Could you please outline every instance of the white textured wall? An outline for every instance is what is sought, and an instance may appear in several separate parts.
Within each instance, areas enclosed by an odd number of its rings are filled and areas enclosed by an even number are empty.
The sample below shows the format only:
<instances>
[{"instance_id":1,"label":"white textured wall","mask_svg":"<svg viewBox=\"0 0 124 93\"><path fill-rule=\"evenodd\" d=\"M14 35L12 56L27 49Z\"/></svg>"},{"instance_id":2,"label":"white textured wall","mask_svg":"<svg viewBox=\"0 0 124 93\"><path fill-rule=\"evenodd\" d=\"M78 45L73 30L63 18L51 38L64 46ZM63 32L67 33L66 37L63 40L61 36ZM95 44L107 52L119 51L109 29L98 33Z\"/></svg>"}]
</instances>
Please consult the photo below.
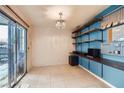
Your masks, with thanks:
<instances>
[{"instance_id":1,"label":"white textured wall","mask_svg":"<svg viewBox=\"0 0 124 93\"><path fill-rule=\"evenodd\" d=\"M32 36L32 65L35 66L42 66L53 65L62 64L66 64L68 63L68 59L69 51L70 53L73 49L72 41L71 36L71 31L65 31L67 30L61 31L54 29L56 28L44 27L37 27L33 29Z\"/></svg>"},{"instance_id":2,"label":"white textured wall","mask_svg":"<svg viewBox=\"0 0 124 93\"><path fill-rule=\"evenodd\" d=\"M29 72L31 70L32 66L32 58L31 60L32 54L32 45L31 47L32 39L31 35L32 31L32 28L29 28L27 32L27 71Z\"/></svg>"}]
</instances>

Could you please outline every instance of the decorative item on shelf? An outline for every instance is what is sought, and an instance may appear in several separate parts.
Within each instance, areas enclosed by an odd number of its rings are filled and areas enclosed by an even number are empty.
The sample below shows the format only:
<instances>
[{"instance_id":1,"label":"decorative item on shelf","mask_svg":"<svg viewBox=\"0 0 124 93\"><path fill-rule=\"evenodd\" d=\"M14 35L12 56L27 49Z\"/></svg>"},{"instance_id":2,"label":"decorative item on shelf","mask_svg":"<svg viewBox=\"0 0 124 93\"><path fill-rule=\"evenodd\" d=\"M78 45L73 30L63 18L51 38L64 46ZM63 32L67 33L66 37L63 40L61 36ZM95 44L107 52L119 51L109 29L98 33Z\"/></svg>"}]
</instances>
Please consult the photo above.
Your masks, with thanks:
<instances>
[{"instance_id":1,"label":"decorative item on shelf","mask_svg":"<svg viewBox=\"0 0 124 93\"><path fill-rule=\"evenodd\" d=\"M109 17L110 21L109 19L107 26L105 27L107 28L111 27L111 22L112 24L111 19L111 17Z\"/></svg>"},{"instance_id":2,"label":"decorative item on shelf","mask_svg":"<svg viewBox=\"0 0 124 93\"><path fill-rule=\"evenodd\" d=\"M57 29L59 29L60 30L65 28L65 20L62 19L63 13L61 12L59 12L59 16L60 18L56 21L56 25Z\"/></svg>"},{"instance_id":3,"label":"decorative item on shelf","mask_svg":"<svg viewBox=\"0 0 124 93\"><path fill-rule=\"evenodd\" d=\"M112 26L114 26L118 25L118 24L117 20L116 22L114 22Z\"/></svg>"},{"instance_id":4,"label":"decorative item on shelf","mask_svg":"<svg viewBox=\"0 0 124 93\"><path fill-rule=\"evenodd\" d=\"M102 24L101 29L105 29L105 26L103 25Z\"/></svg>"}]
</instances>

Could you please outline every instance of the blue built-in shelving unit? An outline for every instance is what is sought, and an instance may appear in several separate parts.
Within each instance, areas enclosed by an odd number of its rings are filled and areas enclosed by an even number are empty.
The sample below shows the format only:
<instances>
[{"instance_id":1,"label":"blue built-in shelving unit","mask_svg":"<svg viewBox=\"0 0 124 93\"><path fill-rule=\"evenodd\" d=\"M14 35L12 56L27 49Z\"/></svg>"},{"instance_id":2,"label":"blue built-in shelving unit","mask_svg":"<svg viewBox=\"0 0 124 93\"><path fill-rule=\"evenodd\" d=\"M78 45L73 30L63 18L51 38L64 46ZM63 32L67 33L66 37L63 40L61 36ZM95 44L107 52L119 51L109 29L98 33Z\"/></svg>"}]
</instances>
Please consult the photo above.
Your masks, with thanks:
<instances>
[{"instance_id":1,"label":"blue built-in shelving unit","mask_svg":"<svg viewBox=\"0 0 124 93\"><path fill-rule=\"evenodd\" d=\"M75 42L76 47L76 51L82 53L88 53L88 48L94 48L99 49L101 48L101 44L103 40L103 33L101 28L100 30L100 21L98 21L100 20L96 21L87 26L79 32L78 33L76 39L76 44ZM86 58L80 57L79 58L79 65L80 65L85 68L96 74L101 77L103 75L100 73L101 69L100 71L101 64L94 61L92 61ZM98 67L93 67L96 66Z\"/></svg>"},{"instance_id":2,"label":"blue built-in shelving unit","mask_svg":"<svg viewBox=\"0 0 124 93\"><path fill-rule=\"evenodd\" d=\"M118 10L124 7L124 6L120 5L112 5L94 17L94 19L89 22L76 31L73 32L74 35L75 33L75 37L72 37L75 39L75 43L74 43L76 51L80 53L85 54L88 52L88 48L92 48L101 49L101 44L107 42L108 40L108 31L107 33L108 28L106 29L101 29L101 19L102 17L110 14L117 11ZM87 58L87 56L85 57L79 54L79 65L85 68L96 75L100 77L104 80L116 87L123 88L124 88L124 71L123 67L119 67L118 64L120 64L124 65L124 57L120 56L110 55L105 54L100 56L103 60L104 59L110 60L102 63L95 59ZM124 25L124 24L120 24L123 25ZM99 61L101 61L100 59ZM106 63L107 62L109 63Z\"/></svg>"},{"instance_id":3,"label":"blue built-in shelving unit","mask_svg":"<svg viewBox=\"0 0 124 93\"><path fill-rule=\"evenodd\" d=\"M76 43L75 42L76 47L76 51L84 53L87 53L88 52L88 48L95 48L100 49L101 47L101 43L103 40L103 36L102 38L103 34L102 36L103 33L101 29L100 28L100 22L96 22L83 29L79 32L78 33L75 41Z\"/></svg>"}]
</instances>

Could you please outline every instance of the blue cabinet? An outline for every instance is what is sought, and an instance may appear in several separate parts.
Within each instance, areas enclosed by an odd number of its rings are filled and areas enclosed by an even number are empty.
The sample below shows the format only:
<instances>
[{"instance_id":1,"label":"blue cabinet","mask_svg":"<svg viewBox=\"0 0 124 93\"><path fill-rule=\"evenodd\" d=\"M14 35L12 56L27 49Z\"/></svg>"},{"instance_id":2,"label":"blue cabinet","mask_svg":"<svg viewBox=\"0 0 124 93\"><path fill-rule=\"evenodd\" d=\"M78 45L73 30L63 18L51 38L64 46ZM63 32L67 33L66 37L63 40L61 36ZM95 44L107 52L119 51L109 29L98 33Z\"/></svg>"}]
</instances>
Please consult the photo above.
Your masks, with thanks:
<instances>
[{"instance_id":1,"label":"blue cabinet","mask_svg":"<svg viewBox=\"0 0 124 93\"><path fill-rule=\"evenodd\" d=\"M79 65L83 66L82 63L82 57L79 56Z\"/></svg>"},{"instance_id":2,"label":"blue cabinet","mask_svg":"<svg viewBox=\"0 0 124 93\"><path fill-rule=\"evenodd\" d=\"M89 69L89 59L83 58L82 59L82 64L84 68Z\"/></svg>"},{"instance_id":3,"label":"blue cabinet","mask_svg":"<svg viewBox=\"0 0 124 93\"><path fill-rule=\"evenodd\" d=\"M88 45L89 47L88 43L82 43L82 51L83 53L87 53L88 51Z\"/></svg>"},{"instance_id":4,"label":"blue cabinet","mask_svg":"<svg viewBox=\"0 0 124 93\"><path fill-rule=\"evenodd\" d=\"M90 71L99 76L102 77L102 64L98 63L94 61L90 60Z\"/></svg>"},{"instance_id":5,"label":"blue cabinet","mask_svg":"<svg viewBox=\"0 0 124 93\"><path fill-rule=\"evenodd\" d=\"M118 69L104 65L103 66L103 79L107 81L116 87L120 87L120 88L124 87L124 71L122 71Z\"/></svg>"},{"instance_id":6,"label":"blue cabinet","mask_svg":"<svg viewBox=\"0 0 124 93\"><path fill-rule=\"evenodd\" d=\"M92 48L101 49L101 42L97 41L93 42L88 43L90 44L90 47L88 48Z\"/></svg>"},{"instance_id":7,"label":"blue cabinet","mask_svg":"<svg viewBox=\"0 0 124 93\"><path fill-rule=\"evenodd\" d=\"M76 51L81 52L81 46L82 48L81 44L77 44L76 49Z\"/></svg>"},{"instance_id":8,"label":"blue cabinet","mask_svg":"<svg viewBox=\"0 0 124 93\"><path fill-rule=\"evenodd\" d=\"M102 31L96 31L98 32L93 32L89 34L90 36L90 40L102 40Z\"/></svg>"}]
</instances>

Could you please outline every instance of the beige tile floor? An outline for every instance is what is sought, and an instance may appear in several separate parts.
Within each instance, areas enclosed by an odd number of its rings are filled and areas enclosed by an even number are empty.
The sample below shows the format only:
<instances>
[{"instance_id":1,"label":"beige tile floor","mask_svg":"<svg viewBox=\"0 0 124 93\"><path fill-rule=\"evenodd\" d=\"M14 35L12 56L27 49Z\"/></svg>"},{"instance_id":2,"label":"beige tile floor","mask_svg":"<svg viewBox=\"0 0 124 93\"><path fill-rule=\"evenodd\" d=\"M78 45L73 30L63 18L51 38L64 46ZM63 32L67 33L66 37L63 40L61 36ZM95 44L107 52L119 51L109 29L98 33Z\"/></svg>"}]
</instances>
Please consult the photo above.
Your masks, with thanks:
<instances>
[{"instance_id":1,"label":"beige tile floor","mask_svg":"<svg viewBox=\"0 0 124 93\"><path fill-rule=\"evenodd\" d=\"M19 87L23 86L26 86L30 88L106 88L110 87L108 86L93 76L83 69L77 66L63 65L58 65L54 66L49 66L34 68L28 73L26 74L22 80L18 83L16 87L21 86Z\"/></svg>"}]
</instances>

